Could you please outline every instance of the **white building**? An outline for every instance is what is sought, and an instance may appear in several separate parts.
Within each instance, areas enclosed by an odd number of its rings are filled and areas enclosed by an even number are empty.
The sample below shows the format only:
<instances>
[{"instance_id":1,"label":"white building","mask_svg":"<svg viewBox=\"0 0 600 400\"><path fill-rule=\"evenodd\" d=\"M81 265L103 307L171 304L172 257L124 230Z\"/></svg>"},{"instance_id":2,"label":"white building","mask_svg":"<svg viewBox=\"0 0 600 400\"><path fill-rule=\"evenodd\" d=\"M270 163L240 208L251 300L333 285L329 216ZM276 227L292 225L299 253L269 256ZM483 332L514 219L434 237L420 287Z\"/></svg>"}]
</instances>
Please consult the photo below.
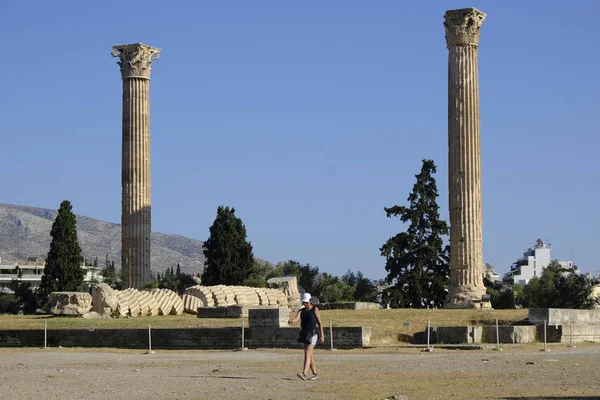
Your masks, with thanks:
<instances>
[{"instance_id":1,"label":"white building","mask_svg":"<svg viewBox=\"0 0 600 400\"><path fill-rule=\"evenodd\" d=\"M526 285L534 276L541 276L543 270L549 265L551 261L555 261L565 268L573 268L573 261L564 261L552 260L551 255L551 249L549 244L545 244L541 239L538 239L535 246L527 250L523 253L523 257L519 258L516 262L511 265L511 270L504 275L503 280L505 282L513 284Z\"/></svg>"},{"instance_id":2,"label":"white building","mask_svg":"<svg viewBox=\"0 0 600 400\"><path fill-rule=\"evenodd\" d=\"M45 262L41 262L34 258L30 258L26 261L14 263L3 263L0 257L0 289L5 289L14 278L18 281L30 282L32 288L36 288L40 286L42 276L44 275ZM82 265L81 267L84 273L84 284L92 280L101 281L100 268L95 268L91 266Z\"/></svg>"}]
</instances>

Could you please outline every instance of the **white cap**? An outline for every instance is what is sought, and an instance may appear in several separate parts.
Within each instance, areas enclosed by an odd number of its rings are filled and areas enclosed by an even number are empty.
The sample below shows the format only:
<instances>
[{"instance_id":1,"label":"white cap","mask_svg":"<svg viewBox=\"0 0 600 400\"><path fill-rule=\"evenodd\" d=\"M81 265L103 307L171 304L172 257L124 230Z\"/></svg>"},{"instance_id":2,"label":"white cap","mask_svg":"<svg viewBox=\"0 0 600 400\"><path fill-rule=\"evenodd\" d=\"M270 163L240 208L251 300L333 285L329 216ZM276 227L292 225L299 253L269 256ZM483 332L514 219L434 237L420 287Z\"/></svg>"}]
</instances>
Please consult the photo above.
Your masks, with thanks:
<instances>
[{"instance_id":1,"label":"white cap","mask_svg":"<svg viewBox=\"0 0 600 400\"><path fill-rule=\"evenodd\" d=\"M301 301L302 303L311 301L311 295L308 293L304 293L301 298Z\"/></svg>"}]
</instances>

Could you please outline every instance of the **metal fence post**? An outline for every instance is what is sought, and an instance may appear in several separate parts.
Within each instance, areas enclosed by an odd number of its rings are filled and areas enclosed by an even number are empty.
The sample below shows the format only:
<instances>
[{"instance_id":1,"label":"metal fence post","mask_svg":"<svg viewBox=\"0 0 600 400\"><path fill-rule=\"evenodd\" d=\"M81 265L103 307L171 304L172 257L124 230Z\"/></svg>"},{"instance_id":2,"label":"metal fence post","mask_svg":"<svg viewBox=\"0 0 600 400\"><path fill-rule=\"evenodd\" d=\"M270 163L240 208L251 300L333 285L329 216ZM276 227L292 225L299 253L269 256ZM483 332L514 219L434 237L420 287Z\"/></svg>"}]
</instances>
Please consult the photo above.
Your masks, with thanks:
<instances>
[{"instance_id":1,"label":"metal fence post","mask_svg":"<svg viewBox=\"0 0 600 400\"><path fill-rule=\"evenodd\" d=\"M332 351L334 350L333 339L332 322L332 320L330 320L330 328L329 326L330 334L330 351Z\"/></svg>"},{"instance_id":2,"label":"metal fence post","mask_svg":"<svg viewBox=\"0 0 600 400\"><path fill-rule=\"evenodd\" d=\"M544 351L546 352L548 351L547 346L547 322L548 321L544 320Z\"/></svg>"},{"instance_id":3,"label":"metal fence post","mask_svg":"<svg viewBox=\"0 0 600 400\"><path fill-rule=\"evenodd\" d=\"M500 347L499 336L499 332L498 319L496 319L496 331L497 345L497 349L501 348Z\"/></svg>"},{"instance_id":4,"label":"metal fence post","mask_svg":"<svg viewBox=\"0 0 600 400\"><path fill-rule=\"evenodd\" d=\"M151 326L149 323L148 328L148 344L149 348L146 354L154 354L154 351L153 353L152 349L151 340L152 342L151 335Z\"/></svg>"},{"instance_id":5,"label":"metal fence post","mask_svg":"<svg viewBox=\"0 0 600 400\"><path fill-rule=\"evenodd\" d=\"M426 349L424 349L421 351L431 352L434 350L432 349L434 348L430 347L430 337L431 325L431 321L432 320L428 319L427 330L427 345Z\"/></svg>"},{"instance_id":6,"label":"metal fence post","mask_svg":"<svg viewBox=\"0 0 600 400\"><path fill-rule=\"evenodd\" d=\"M44 321L44 348L47 348L47 321Z\"/></svg>"},{"instance_id":7,"label":"metal fence post","mask_svg":"<svg viewBox=\"0 0 600 400\"><path fill-rule=\"evenodd\" d=\"M245 322L242 316L242 321L241 340L241 346L240 350L243 351L245 351L249 349L246 347L245 346Z\"/></svg>"},{"instance_id":8,"label":"metal fence post","mask_svg":"<svg viewBox=\"0 0 600 400\"><path fill-rule=\"evenodd\" d=\"M428 319L427 334L427 349L429 352L430 346L430 319Z\"/></svg>"},{"instance_id":9,"label":"metal fence post","mask_svg":"<svg viewBox=\"0 0 600 400\"><path fill-rule=\"evenodd\" d=\"M495 349L493 349L497 351L501 351L504 350L500 347L499 334L499 326L498 319L496 319L496 339L497 345Z\"/></svg>"}]
</instances>

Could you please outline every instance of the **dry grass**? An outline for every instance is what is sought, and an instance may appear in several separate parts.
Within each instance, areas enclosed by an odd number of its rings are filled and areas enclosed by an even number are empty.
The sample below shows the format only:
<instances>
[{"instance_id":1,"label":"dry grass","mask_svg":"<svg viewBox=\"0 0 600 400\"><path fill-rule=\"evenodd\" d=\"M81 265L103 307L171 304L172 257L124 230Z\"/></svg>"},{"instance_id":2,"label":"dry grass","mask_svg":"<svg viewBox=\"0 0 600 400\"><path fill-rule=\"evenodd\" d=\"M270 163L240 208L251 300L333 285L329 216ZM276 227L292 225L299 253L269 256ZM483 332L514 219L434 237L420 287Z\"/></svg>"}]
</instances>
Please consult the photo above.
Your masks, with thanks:
<instances>
[{"instance_id":1,"label":"dry grass","mask_svg":"<svg viewBox=\"0 0 600 400\"><path fill-rule=\"evenodd\" d=\"M371 345L392 345L401 342L408 342L416 332L425 331L429 319L432 326L488 325L495 324L496 318L500 324L510 324L527 318L528 310L447 310L433 309L429 310L407 309L382 309L378 310L325 310L321 311L322 320L325 326L329 326L330 319L333 326L368 326L372 327Z\"/></svg>"},{"instance_id":2,"label":"dry grass","mask_svg":"<svg viewBox=\"0 0 600 400\"><path fill-rule=\"evenodd\" d=\"M378 346L392 345L409 341L413 334L424 330L429 319L432 326L475 325L494 324L497 318L500 324L509 324L527 318L528 310L449 310L381 309L379 310L321 310L321 318L327 332L330 322L333 327L345 327L370 326L372 330L371 344ZM43 329L45 321L49 329L108 328L146 328L149 324L154 328L202 328L239 327L243 324L241 319L222 319L198 318L193 315L123 318L102 320L87 320L82 318L68 317L0 315L0 329L4 330L17 329ZM245 325L249 326L246 318Z\"/></svg>"}]
</instances>

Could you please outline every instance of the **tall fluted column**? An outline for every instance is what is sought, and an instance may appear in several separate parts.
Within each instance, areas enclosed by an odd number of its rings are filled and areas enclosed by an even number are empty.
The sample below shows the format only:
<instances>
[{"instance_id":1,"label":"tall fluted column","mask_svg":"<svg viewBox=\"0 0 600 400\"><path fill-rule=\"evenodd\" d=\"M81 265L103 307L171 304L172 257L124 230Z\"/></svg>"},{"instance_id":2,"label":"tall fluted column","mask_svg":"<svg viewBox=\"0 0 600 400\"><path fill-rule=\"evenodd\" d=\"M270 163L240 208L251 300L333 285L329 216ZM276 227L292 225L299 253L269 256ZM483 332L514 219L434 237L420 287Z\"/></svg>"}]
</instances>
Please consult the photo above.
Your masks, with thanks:
<instances>
[{"instance_id":1,"label":"tall fluted column","mask_svg":"<svg viewBox=\"0 0 600 400\"><path fill-rule=\"evenodd\" d=\"M482 278L482 206L480 140L480 116L478 74L478 44L480 36L480 28L486 16L483 12L473 8L446 11L444 26L445 26L447 47L449 51L448 66L448 129L449 151L449 189L451 266L449 291L446 303L447 308L469 308L479 305L485 290Z\"/></svg>"},{"instance_id":2,"label":"tall fluted column","mask_svg":"<svg viewBox=\"0 0 600 400\"><path fill-rule=\"evenodd\" d=\"M151 281L151 190L150 167L150 127L149 84L151 69L151 62L157 58L160 50L140 43L133 44L113 46L112 57L118 57L123 83L122 138L122 251L121 255L122 271L123 288L138 288Z\"/></svg>"}]
</instances>

